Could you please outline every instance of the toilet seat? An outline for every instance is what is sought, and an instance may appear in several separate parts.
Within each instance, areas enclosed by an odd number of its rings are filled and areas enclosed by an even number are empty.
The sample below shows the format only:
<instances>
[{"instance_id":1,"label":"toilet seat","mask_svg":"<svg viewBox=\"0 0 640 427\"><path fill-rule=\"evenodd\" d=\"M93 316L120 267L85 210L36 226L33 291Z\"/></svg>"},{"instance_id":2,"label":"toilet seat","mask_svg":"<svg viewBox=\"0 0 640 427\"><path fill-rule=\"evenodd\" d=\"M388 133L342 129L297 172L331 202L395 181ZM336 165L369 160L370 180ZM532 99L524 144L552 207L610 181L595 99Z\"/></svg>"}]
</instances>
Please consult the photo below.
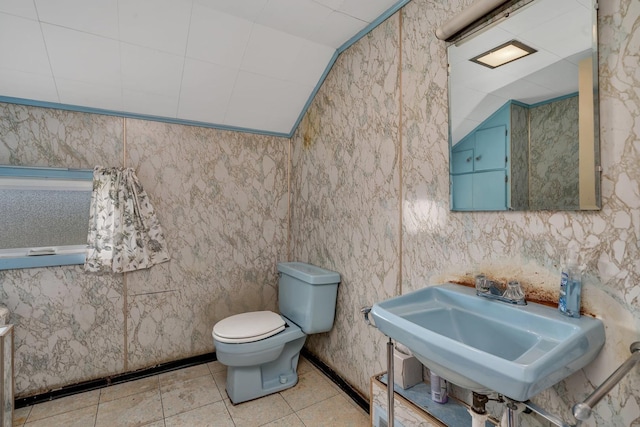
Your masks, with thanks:
<instances>
[{"instance_id":1,"label":"toilet seat","mask_svg":"<svg viewBox=\"0 0 640 427\"><path fill-rule=\"evenodd\" d=\"M216 340L226 343L246 343L256 341L270 337L280 332L285 329L285 321L280 315L270 311L257 311L234 315L226 318L216 323L213 329L213 335Z\"/></svg>"}]
</instances>

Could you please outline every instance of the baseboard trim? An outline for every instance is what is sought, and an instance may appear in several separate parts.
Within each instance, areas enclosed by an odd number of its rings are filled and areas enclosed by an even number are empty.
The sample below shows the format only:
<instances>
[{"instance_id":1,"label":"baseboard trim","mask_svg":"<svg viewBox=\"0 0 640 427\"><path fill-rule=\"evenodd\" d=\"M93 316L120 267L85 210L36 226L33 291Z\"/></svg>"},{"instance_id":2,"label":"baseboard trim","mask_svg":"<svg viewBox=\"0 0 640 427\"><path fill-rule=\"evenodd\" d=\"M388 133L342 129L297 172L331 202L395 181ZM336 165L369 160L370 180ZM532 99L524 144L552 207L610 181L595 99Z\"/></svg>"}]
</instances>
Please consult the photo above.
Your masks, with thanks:
<instances>
[{"instance_id":1,"label":"baseboard trim","mask_svg":"<svg viewBox=\"0 0 640 427\"><path fill-rule=\"evenodd\" d=\"M16 409L85 392L102 388L113 385L144 378L151 376L217 360L215 352L169 362L138 370L66 386L46 392L30 396L16 398L14 404ZM369 414L370 410L369 401L354 388L315 355L304 347L300 353L315 366L344 392L359 406Z\"/></svg>"},{"instance_id":2,"label":"baseboard trim","mask_svg":"<svg viewBox=\"0 0 640 427\"><path fill-rule=\"evenodd\" d=\"M16 398L14 404L16 409L60 398L113 385L143 378L192 366L217 360L215 352L214 352L156 365L151 367L98 379L82 382L35 395L24 397Z\"/></svg>"},{"instance_id":3,"label":"baseboard trim","mask_svg":"<svg viewBox=\"0 0 640 427\"><path fill-rule=\"evenodd\" d=\"M355 403L368 413L370 413L370 405L368 400L334 371L306 348L302 348L301 354L337 385L339 386L341 390L347 394Z\"/></svg>"}]
</instances>

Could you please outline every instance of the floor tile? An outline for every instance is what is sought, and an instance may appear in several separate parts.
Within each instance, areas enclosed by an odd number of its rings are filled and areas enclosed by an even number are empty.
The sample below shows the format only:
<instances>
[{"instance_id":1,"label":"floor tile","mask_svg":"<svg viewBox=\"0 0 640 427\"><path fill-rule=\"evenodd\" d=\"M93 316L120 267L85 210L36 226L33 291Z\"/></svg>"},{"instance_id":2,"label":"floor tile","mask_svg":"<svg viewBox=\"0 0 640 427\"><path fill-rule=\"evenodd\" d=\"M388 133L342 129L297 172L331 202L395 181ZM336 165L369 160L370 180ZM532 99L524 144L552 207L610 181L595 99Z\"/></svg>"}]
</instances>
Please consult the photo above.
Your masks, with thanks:
<instances>
[{"instance_id":1,"label":"floor tile","mask_svg":"<svg viewBox=\"0 0 640 427\"><path fill-rule=\"evenodd\" d=\"M262 398L239 404L234 406L229 399L224 402L234 422L237 427L249 427L260 426L287 416L293 412L291 408L279 394L272 394Z\"/></svg>"},{"instance_id":2,"label":"floor tile","mask_svg":"<svg viewBox=\"0 0 640 427\"><path fill-rule=\"evenodd\" d=\"M144 424L140 427L165 427L165 422L162 418L161 420L155 421L148 424ZM191 426L194 427L196 426Z\"/></svg>"},{"instance_id":3,"label":"floor tile","mask_svg":"<svg viewBox=\"0 0 640 427\"><path fill-rule=\"evenodd\" d=\"M298 366L299 382L293 388L234 406L228 398L225 391L226 367L218 362L211 362L113 386L15 410L14 427L55 427L59 426L100 427L110 426L181 427L231 426L242 427L280 427L347 426L352 427L369 426L369 416L346 396L337 386L312 364L302 357Z\"/></svg>"},{"instance_id":4,"label":"floor tile","mask_svg":"<svg viewBox=\"0 0 640 427\"><path fill-rule=\"evenodd\" d=\"M313 372L317 371L317 368L310 362L306 359L300 356L297 368L298 375L302 375L308 372Z\"/></svg>"},{"instance_id":5,"label":"floor tile","mask_svg":"<svg viewBox=\"0 0 640 427\"><path fill-rule=\"evenodd\" d=\"M299 417L295 414L291 414L287 416L264 425L261 427L305 427Z\"/></svg>"},{"instance_id":6,"label":"floor tile","mask_svg":"<svg viewBox=\"0 0 640 427\"><path fill-rule=\"evenodd\" d=\"M229 397L228 396L226 392L226 370L224 371L220 371L213 374L213 377L220 393L225 399Z\"/></svg>"},{"instance_id":7,"label":"floor tile","mask_svg":"<svg viewBox=\"0 0 640 427\"><path fill-rule=\"evenodd\" d=\"M164 412L164 416L168 417L222 400L222 397L212 376L209 375L172 383L161 387L162 404Z\"/></svg>"},{"instance_id":8,"label":"floor tile","mask_svg":"<svg viewBox=\"0 0 640 427\"><path fill-rule=\"evenodd\" d=\"M350 404L342 395L337 395L333 397L306 408L297 412L297 414L303 422L306 427L323 427L327 426L338 427L365 427L369 426L369 416L363 411L354 405Z\"/></svg>"},{"instance_id":9,"label":"floor tile","mask_svg":"<svg viewBox=\"0 0 640 427\"><path fill-rule=\"evenodd\" d=\"M24 407L17 409L14 410L13 422L13 426L16 427L24 425L31 411L33 406L26 406L28 407Z\"/></svg>"},{"instance_id":10,"label":"floor tile","mask_svg":"<svg viewBox=\"0 0 640 427\"><path fill-rule=\"evenodd\" d=\"M279 392L295 412L302 409L334 396L339 393L328 381L324 379L322 375L314 371L309 371L299 376L298 383L292 388Z\"/></svg>"},{"instance_id":11,"label":"floor tile","mask_svg":"<svg viewBox=\"0 0 640 427\"><path fill-rule=\"evenodd\" d=\"M78 409L96 405L98 404L100 393L100 389L65 397L34 405L26 422L30 422L60 414Z\"/></svg>"},{"instance_id":12,"label":"floor tile","mask_svg":"<svg viewBox=\"0 0 640 427\"><path fill-rule=\"evenodd\" d=\"M160 387L167 386L173 383L204 376L212 376L206 363L198 365L173 371L165 373L159 375Z\"/></svg>"},{"instance_id":13,"label":"floor tile","mask_svg":"<svg viewBox=\"0 0 640 427\"><path fill-rule=\"evenodd\" d=\"M228 412L224 403L221 401L197 408L165 419L165 423L166 427L192 427L196 426L201 427L234 427L235 425Z\"/></svg>"},{"instance_id":14,"label":"floor tile","mask_svg":"<svg viewBox=\"0 0 640 427\"><path fill-rule=\"evenodd\" d=\"M100 403L106 402L120 398L148 391L154 390L159 388L159 375L123 383L117 384L101 389L100 399Z\"/></svg>"},{"instance_id":15,"label":"floor tile","mask_svg":"<svg viewBox=\"0 0 640 427\"><path fill-rule=\"evenodd\" d=\"M225 371L227 367L218 361L208 362L207 365L211 373L215 373L223 371Z\"/></svg>"},{"instance_id":16,"label":"floor tile","mask_svg":"<svg viewBox=\"0 0 640 427\"><path fill-rule=\"evenodd\" d=\"M26 423L24 427L81 427L94 426L96 418L97 405L93 405L87 407L65 412L60 414Z\"/></svg>"},{"instance_id":17,"label":"floor tile","mask_svg":"<svg viewBox=\"0 0 640 427\"><path fill-rule=\"evenodd\" d=\"M153 390L122 398L103 403L99 405L95 427L108 427L117 426L121 427L130 426L140 426L163 419L163 413L160 394L160 390Z\"/></svg>"}]
</instances>

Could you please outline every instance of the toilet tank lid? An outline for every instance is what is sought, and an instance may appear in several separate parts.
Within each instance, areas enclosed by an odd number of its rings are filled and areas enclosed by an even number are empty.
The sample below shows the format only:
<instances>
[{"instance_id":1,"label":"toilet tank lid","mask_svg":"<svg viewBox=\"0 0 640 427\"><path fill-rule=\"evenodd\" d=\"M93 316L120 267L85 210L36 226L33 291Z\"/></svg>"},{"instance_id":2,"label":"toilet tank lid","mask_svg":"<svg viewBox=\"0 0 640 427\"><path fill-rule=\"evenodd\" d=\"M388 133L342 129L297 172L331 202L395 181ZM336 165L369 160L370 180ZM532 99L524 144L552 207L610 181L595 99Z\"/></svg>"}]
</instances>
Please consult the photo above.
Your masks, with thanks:
<instances>
[{"instance_id":1,"label":"toilet tank lid","mask_svg":"<svg viewBox=\"0 0 640 427\"><path fill-rule=\"evenodd\" d=\"M326 284L335 284L340 282L340 274L336 272L302 262L282 262L277 264L278 271L301 280L310 284L315 284L319 285Z\"/></svg>"}]
</instances>

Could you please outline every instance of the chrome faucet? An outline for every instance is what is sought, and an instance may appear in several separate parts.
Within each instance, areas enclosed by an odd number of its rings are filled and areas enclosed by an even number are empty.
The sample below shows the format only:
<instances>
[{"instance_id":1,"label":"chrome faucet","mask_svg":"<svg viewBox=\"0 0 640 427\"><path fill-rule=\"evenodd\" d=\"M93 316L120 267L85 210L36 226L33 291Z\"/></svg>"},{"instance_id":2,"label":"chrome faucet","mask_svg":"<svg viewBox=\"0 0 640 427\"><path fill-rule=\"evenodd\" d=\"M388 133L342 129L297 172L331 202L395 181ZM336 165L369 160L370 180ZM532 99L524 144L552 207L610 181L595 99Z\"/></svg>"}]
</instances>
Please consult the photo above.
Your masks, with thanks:
<instances>
[{"instance_id":1,"label":"chrome faucet","mask_svg":"<svg viewBox=\"0 0 640 427\"><path fill-rule=\"evenodd\" d=\"M521 305L526 305L525 295L519 282L517 281L510 281L506 287L501 283L490 280L481 274L475 277L476 294L479 296L507 303Z\"/></svg>"}]
</instances>

